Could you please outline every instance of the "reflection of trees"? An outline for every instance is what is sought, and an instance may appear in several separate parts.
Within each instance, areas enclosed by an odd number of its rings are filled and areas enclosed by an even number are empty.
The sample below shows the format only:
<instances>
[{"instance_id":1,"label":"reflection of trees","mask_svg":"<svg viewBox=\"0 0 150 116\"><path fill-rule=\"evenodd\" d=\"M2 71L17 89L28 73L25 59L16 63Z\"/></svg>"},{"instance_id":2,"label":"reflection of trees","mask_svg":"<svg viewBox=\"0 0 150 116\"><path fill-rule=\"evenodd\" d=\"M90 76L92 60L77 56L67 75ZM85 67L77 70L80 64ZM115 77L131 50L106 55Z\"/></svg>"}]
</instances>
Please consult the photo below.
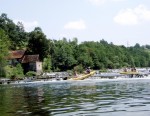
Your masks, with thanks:
<instances>
[{"instance_id":1,"label":"reflection of trees","mask_svg":"<svg viewBox=\"0 0 150 116\"><path fill-rule=\"evenodd\" d=\"M80 104L88 102L93 102L93 97L96 96L97 92L96 94L96 86L94 85L75 85L71 86L69 84L63 85L58 87L54 87L53 90L50 90L45 93L49 94L48 106L50 107L52 113L55 114L59 113L60 112L66 113L71 112L73 112L77 110L81 109Z\"/></svg>"},{"instance_id":2,"label":"reflection of trees","mask_svg":"<svg viewBox=\"0 0 150 116\"><path fill-rule=\"evenodd\" d=\"M81 111L86 109L86 104L91 105L96 108L105 108L108 106L115 105L119 99L131 97L133 91L130 91L130 88L135 88L136 91L139 91L136 84L126 83L122 83L114 82L112 83L108 82L88 84L89 83L82 83L78 82L80 83L59 83L43 85L28 85L6 86L1 86L0 91L0 115L7 116L14 116L19 115L17 116L28 114L28 113L34 116L38 115L39 116L45 116L54 115L58 113L65 113ZM15 113L18 112L17 114Z\"/></svg>"},{"instance_id":3,"label":"reflection of trees","mask_svg":"<svg viewBox=\"0 0 150 116\"><path fill-rule=\"evenodd\" d=\"M22 96L23 92L21 88L15 88L15 89L14 91L14 87L6 86L2 86L2 88L0 90L0 109L3 109L1 110L0 111L0 115L5 116L13 116L13 114L15 114L17 110L21 107L22 107L22 104L24 100L24 98L22 98Z\"/></svg>"},{"instance_id":4,"label":"reflection of trees","mask_svg":"<svg viewBox=\"0 0 150 116\"><path fill-rule=\"evenodd\" d=\"M30 87L25 87L24 90L24 96L26 103L26 107L24 107L24 110L27 112L32 113L32 115L37 115L41 116L39 115L49 116L49 110L48 112L47 108L43 108L43 106L45 106L44 94L43 89L44 88L38 87L34 87L36 88Z\"/></svg>"},{"instance_id":5,"label":"reflection of trees","mask_svg":"<svg viewBox=\"0 0 150 116\"><path fill-rule=\"evenodd\" d=\"M45 106L44 95L43 89L39 87L35 88L23 86L21 87L18 85L15 86L2 86L0 90L0 115L5 116L17 116L28 114L36 115L38 114L40 116L40 115L49 116L49 112L47 111L48 110L42 107Z\"/></svg>"}]
</instances>

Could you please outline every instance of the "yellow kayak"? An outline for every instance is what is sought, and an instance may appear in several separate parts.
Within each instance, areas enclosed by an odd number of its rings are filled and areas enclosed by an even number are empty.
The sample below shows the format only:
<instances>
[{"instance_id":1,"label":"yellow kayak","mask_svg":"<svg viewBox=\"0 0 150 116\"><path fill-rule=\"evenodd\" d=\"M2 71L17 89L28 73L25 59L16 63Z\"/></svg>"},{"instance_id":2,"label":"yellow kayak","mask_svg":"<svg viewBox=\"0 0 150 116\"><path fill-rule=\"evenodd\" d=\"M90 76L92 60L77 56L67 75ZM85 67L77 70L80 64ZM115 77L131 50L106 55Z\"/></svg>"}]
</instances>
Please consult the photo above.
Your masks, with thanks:
<instances>
[{"instance_id":1,"label":"yellow kayak","mask_svg":"<svg viewBox=\"0 0 150 116\"><path fill-rule=\"evenodd\" d=\"M95 71L90 72L89 74L85 74L78 77L74 77L69 79L70 80L83 80L95 74Z\"/></svg>"},{"instance_id":2,"label":"yellow kayak","mask_svg":"<svg viewBox=\"0 0 150 116\"><path fill-rule=\"evenodd\" d=\"M127 74L128 75L132 74L135 75L140 73L136 72L129 71L127 72L120 72L120 74Z\"/></svg>"}]
</instances>

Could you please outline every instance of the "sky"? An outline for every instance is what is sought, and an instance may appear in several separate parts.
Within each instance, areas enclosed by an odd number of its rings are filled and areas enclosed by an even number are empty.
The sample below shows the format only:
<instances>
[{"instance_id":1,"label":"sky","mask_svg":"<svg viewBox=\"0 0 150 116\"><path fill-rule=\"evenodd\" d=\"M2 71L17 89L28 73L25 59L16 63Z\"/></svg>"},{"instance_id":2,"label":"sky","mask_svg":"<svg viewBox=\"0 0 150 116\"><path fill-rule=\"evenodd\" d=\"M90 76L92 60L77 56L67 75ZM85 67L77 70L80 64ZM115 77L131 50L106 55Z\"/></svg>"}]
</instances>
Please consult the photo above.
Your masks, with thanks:
<instances>
[{"instance_id":1,"label":"sky","mask_svg":"<svg viewBox=\"0 0 150 116\"><path fill-rule=\"evenodd\" d=\"M27 32L33 31L35 27L40 27L48 39L54 39L59 40L65 37L71 40L76 37L79 43L86 41L99 41L103 39L109 43L111 42L116 45L134 46L137 42L141 45L146 45L146 44L150 45L150 0L0 0L0 14L5 13L7 14L8 18L12 19L16 24L19 20L23 23L24 27Z\"/></svg>"}]
</instances>

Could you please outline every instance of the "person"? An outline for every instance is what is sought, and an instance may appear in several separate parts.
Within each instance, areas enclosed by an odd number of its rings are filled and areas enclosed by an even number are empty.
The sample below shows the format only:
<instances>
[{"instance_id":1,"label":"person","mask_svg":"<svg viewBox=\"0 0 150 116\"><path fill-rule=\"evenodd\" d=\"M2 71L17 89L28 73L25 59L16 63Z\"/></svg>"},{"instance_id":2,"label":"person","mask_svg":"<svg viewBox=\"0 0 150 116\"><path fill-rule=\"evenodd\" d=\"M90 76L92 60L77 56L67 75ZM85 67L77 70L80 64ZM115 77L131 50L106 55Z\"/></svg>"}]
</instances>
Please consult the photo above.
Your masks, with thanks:
<instances>
[{"instance_id":1,"label":"person","mask_svg":"<svg viewBox=\"0 0 150 116\"><path fill-rule=\"evenodd\" d=\"M91 71L89 66L86 70L86 72L88 75Z\"/></svg>"},{"instance_id":2,"label":"person","mask_svg":"<svg viewBox=\"0 0 150 116\"><path fill-rule=\"evenodd\" d=\"M131 67L131 72L136 72L136 68L134 66L132 69Z\"/></svg>"},{"instance_id":3,"label":"person","mask_svg":"<svg viewBox=\"0 0 150 116\"><path fill-rule=\"evenodd\" d=\"M77 71L74 71L74 76L77 77L78 76Z\"/></svg>"},{"instance_id":4,"label":"person","mask_svg":"<svg viewBox=\"0 0 150 116\"><path fill-rule=\"evenodd\" d=\"M136 68L134 66L133 71L136 72Z\"/></svg>"},{"instance_id":5,"label":"person","mask_svg":"<svg viewBox=\"0 0 150 116\"><path fill-rule=\"evenodd\" d=\"M124 68L124 72L127 72L127 68Z\"/></svg>"}]
</instances>

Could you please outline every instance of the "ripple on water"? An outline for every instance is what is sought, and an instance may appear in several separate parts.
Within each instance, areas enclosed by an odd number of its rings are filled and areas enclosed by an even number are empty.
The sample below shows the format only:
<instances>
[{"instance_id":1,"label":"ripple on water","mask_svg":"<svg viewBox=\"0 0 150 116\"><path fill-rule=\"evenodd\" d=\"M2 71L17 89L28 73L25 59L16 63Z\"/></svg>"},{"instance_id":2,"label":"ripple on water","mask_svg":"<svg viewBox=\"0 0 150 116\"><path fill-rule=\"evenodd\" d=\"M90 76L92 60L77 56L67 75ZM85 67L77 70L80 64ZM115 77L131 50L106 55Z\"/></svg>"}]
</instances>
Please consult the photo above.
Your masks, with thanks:
<instances>
[{"instance_id":1,"label":"ripple on water","mask_svg":"<svg viewBox=\"0 0 150 116\"><path fill-rule=\"evenodd\" d=\"M74 115L79 116L84 115L88 116L95 115L100 116L98 115L105 116L121 116L119 115L128 116L132 116L134 115L139 116L143 115L144 116L149 116L150 112L150 82L145 80L143 82L142 80L138 81L123 81L95 82L81 81L60 83L34 84L14 85L2 86L0 89L0 114L8 116L10 115L13 116L19 115L18 116L24 115L22 116L44 116L48 116L52 115L57 116L70 116Z\"/></svg>"}]
</instances>

